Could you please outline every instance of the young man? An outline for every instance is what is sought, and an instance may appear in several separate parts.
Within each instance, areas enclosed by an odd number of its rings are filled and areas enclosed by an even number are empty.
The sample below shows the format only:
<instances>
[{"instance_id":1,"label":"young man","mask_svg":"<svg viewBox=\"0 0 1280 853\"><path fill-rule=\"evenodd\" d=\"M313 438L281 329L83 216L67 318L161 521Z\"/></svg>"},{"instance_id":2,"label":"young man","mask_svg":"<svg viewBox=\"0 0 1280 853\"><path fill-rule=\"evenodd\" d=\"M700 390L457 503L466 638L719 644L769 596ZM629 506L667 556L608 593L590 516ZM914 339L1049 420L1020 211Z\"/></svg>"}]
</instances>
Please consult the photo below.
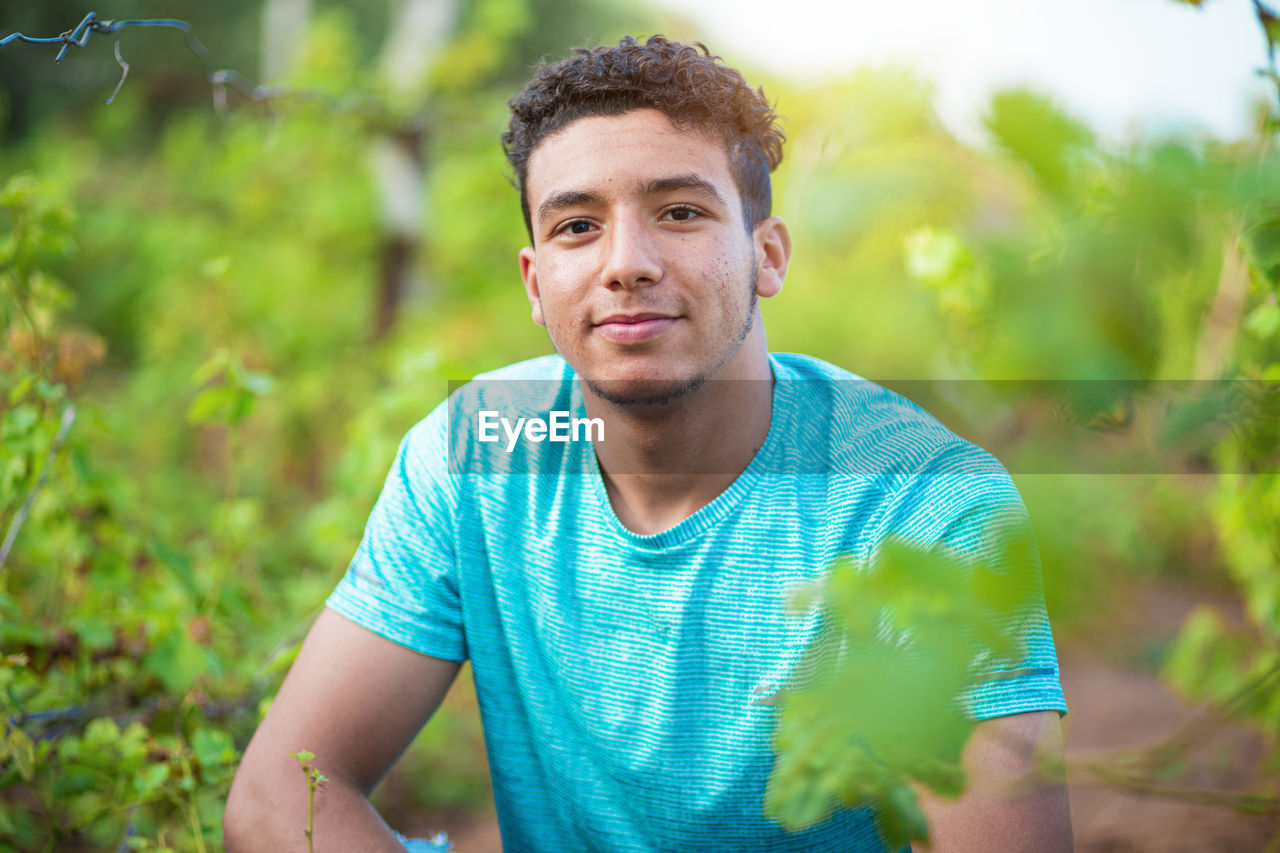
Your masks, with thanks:
<instances>
[{"instance_id":1,"label":"young man","mask_svg":"<svg viewBox=\"0 0 1280 853\"><path fill-rule=\"evenodd\" d=\"M368 804L367 795L435 710L463 660L473 661L505 850L881 850L870 810L847 808L813 829L789 834L762 813L779 694L823 625L787 614L787 595L844 557L866 567L891 536L980 558L1000 553L998 519L1023 514L1017 493L999 464L902 399L813 358L769 354L757 300L782 288L792 246L785 223L770 214L769 174L781 158L782 135L764 95L704 51L657 38L585 51L547 67L514 100L506 145L533 244L520 252L520 270L535 322L546 327L557 354L490 373L454 395L406 436L350 570L329 601L245 755L227 806L226 837L231 851L301 849L306 800L290 752L306 747L329 780L316 808L316 850L399 851L400 843ZM973 783L959 800L926 802L937 850L1069 850L1072 842L1064 788L1029 785L1036 753L1059 753L1062 698L1047 622L1039 609L1027 628L1025 660L962 697L979 727L966 753ZM593 434L556 442L554 421L532 430L531 421L558 412Z\"/></svg>"}]
</instances>

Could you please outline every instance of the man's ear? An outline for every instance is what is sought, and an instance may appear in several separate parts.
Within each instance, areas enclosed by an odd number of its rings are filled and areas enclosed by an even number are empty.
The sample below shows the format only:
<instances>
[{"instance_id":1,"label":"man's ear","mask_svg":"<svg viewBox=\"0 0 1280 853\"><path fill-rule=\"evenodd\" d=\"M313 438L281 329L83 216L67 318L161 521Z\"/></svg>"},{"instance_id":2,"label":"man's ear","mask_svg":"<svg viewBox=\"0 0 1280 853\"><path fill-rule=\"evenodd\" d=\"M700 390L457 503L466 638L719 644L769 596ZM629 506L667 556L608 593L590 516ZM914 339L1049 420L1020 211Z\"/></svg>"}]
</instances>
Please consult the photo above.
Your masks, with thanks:
<instances>
[{"instance_id":1,"label":"man's ear","mask_svg":"<svg viewBox=\"0 0 1280 853\"><path fill-rule=\"evenodd\" d=\"M782 289L792 248L790 235L786 224L780 217L772 216L757 224L753 230L753 238L758 276L756 286L756 293L763 298L774 296Z\"/></svg>"},{"instance_id":2,"label":"man's ear","mask_svg":"<svg viewBox=\"0 0 1280 853\"><path fill-rule=\"evenodd\" d=\"M523 247L519 254L520 273L527 297L531 306L532 320L538 325L546 327L546 322L542 309L537 274L535 249L529 247Z\"/></svg>"}]
</instances>

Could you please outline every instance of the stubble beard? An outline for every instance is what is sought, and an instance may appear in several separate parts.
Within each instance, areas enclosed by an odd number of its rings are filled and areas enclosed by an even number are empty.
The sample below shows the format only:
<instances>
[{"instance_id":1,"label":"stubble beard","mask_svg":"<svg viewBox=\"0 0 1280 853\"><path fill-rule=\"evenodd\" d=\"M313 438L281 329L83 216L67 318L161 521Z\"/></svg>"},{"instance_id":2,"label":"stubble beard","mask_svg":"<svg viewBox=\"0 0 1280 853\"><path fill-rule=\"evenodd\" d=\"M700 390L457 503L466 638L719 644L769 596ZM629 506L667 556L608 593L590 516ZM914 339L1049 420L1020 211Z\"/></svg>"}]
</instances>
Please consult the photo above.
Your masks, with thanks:
<instances>
[{"instance_id":1,"label":"stubble beard","mask_svg":"<svg viewBox=\"0 0 1280 853\"><path fill-rule=\"evenodd\" d=\"M598 397L614 405L637 410L660 408L682 402L694 395L708 379L722 368L738 351L751 331L759 299L756 287L758 276L758 266L753 255L751 272L749 277L750 299L741 331L729 352L721 363L689 379L666 382L654 379L652 386L623 394L623 386L632 387L635 383L624 381L600 381L584 377L585 384Z\"/></svg>"}]
</instances>

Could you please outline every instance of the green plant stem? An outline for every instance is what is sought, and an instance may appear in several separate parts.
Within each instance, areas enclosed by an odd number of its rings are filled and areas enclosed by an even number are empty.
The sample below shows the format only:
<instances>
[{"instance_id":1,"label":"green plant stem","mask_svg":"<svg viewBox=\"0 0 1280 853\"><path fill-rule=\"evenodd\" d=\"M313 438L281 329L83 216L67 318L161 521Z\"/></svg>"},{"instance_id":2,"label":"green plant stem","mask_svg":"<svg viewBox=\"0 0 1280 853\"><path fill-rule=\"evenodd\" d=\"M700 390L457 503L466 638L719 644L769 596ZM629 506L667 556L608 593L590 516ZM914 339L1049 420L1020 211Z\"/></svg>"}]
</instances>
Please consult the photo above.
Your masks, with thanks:
<instances>
[{"instance_id":1,"label":"green plant stem","mask_svg":"<svg viewBox=\"0 0 1280 853\"><path fill-rule=\"evenodd\" d=\"M34 503L36 496L43 487L70 428L76 417L76 406L69 401L64 409L59 428L54 440L47 453L44 465L39 476L29 492L23 504L10 524L4 540L0 547L0 570L1 572L10 554L18 534Z\"/></svg>"},{"instance_id":2,"label":"green plant stem","mask_svg":"<svg viewBox=\"0 0 1280 853\"><path fill-rule=\"evenodd\" d=\"M194 791L187 799L187 808L192 826L193 835L198 853L206 853Z\"/></svg>"},{"instance_id":3,"label":"green plant stem","mask_svg":"<svg viewBox=\"0 0 1280 853\"><path fill-rule=\"evenodd\" d=\"M1205 714L1190 721L1159 742L1143 750L1141 754L1147 758L1149 763L1162 753L1178 753L1192 746L1203 733L1229 720L1243 709L1251 698L1272 685L1272 681L1280 676L1280 661L1240 685L1235 692L1212 708Z\"/></svg>"},{"instance_id":4,"label":"green plant stem","mask_svg":"<svg viewBox=\"0 0 1280 853\"><path fill-rule=\"evenodd\" d=\"M1066 776L1085 776L1107 785L1144 795L1200 804L1263 813L1280 813L1280 797L1171 785L1155 780L1154 774L1199 742L1212 729L1229 721L1259 692L1275 686L1275 680L1280 674L1280 662L1249 679L1230 696L1200 716L1190 721L1156 743L1132 752L1121 752L1088 761L1066 760Z\"/></svg>"},{"instance_id":5,"label":"green plant stem","mask_svg":"<svg viewBox=\"0 0 1280 853\"><path fill-rule=\"evenodd\" d=\"M308 853L314 853L313 840L314 800L317 783L314 774L314 770L312 769L307 771L308 787L308 806L307 823L305 832L307 840Z\"/></svg>"},{"instance_id":6,"label":"green plant stem","mask_svg":"<svg viewBox=\"0 0 1280 853\"><path fill-rule=\"evenodd\" d=\"M227 424L226 431L225 451L226 455L225 487L225 499L229 505L234 502L239 492L239 483L237 459L238 452L237 443L237 426L233 424Z\"/></svg>"},{"instance_id":7,"label":"green plant stem","mask_svg":"<svg viewBox=\"0 0 1280 853\"><path fill-rule=\"evenodd\" d=\"M1158 783L1141 774L1128 773L1102 763L1096 763L1084 766L1087 772L1105 783L1137 793L1202 805L1219 806L1259 813L1280 812L1280 798L1274 797L1197 788L1183 787Z\"/></svg>"},{"instance_id":8,"label":"green plant stem","mask_svg":"<svg viewBox=\"0 0 1280 853\"><path fill-rule=\"evenodd\" d=\"M40 790L36 787L34 775L33 779L27 783L27 787L38 804L49 826L50 838L49 844L53 846L47 849L53 849L63 837L62 827L56 817L50 803L44 799Z\"/></svg>"}]
</instances>

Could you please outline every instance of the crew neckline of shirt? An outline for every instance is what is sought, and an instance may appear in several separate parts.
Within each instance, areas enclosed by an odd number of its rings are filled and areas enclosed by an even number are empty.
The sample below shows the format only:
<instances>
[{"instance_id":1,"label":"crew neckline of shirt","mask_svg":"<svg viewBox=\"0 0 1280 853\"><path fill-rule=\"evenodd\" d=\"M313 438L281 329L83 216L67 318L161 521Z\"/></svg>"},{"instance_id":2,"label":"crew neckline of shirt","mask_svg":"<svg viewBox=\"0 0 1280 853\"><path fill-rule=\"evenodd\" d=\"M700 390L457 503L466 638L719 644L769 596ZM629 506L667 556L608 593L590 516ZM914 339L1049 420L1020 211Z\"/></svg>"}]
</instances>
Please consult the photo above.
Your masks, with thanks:
<instances>
[{"instance_id":1,"label":"crew neckline of shirt","mask_svg":"<svg viewBox=\"0 0 1280 853\"><path fill-rule=\"evenodd\" d=\"M706 505L668 529L652 534L640 534L629 529L621 522L612 506L594 450L588 442L583 444L583 465L587 467L593 501L592 508L607 531L619 542L640 552L659 552L687 543L724 520L760 479L770 462L776 455L794 408L790 397L794 394L787 370L770 352L769 359L773 382L770 426L764 441L742 473L722 492Z\"/></svg>"}]
</instances>

